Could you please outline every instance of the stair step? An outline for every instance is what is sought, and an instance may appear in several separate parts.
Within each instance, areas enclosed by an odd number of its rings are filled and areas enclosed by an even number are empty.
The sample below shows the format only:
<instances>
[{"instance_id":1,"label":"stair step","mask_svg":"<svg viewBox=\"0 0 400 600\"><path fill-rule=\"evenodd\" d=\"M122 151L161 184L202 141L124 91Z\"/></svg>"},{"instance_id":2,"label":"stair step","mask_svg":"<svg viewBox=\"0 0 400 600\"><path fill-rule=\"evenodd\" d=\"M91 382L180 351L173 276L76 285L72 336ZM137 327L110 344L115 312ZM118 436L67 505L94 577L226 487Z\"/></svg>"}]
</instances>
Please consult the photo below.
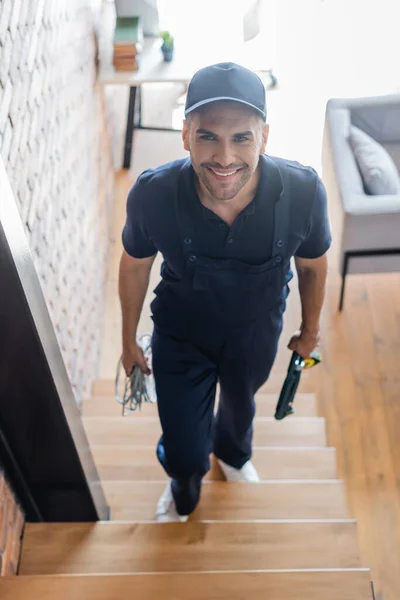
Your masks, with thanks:
<instances>
[{"instance_id":1,"label":"stair step","mask_svg":"<svg viewBox=\"0 0 400 600\"><path fill-rule=\"evenodd\" d=\"M26 525L20 570L20 575L126 573L230 571L269 569L308 569L359 568L360 564L357 546L357 535L355 521L309 522L196 522L159 524L155 523L38 523ZM242 591L242 599L248 595Z\"/></svg>"},{"instance_id":2,"label":"stair step","mask_svg":"<svg viewBox=\"0 0 400 600\"><path fill-rule=\"evenodd\" d=\"M120 416L122 408L117 402L114 396L102 395L104 396L97 396L86 399L83 404L83 416ZM296 416L312 417L317 415L316 398L315 394L302 394L300 393L296 395L294 407ZM271 394L257 394L256 398L257 406L257 417L272 416L274 415L279 395L270 393ZM142 407L141 411L136 411L134 417L139 418L154 417L158 415L158 409L156 404L145 403Z\"/></svg>"},{"instance_id":3,"label":"stair step","mask_svg":"<svg viewBox=\"0 0 400 600\"><path fill-rule=\"evenodd\" d=\"M158 418L144 418L136 419L134 414L124 417L84 417L84 425L91 445L101 445L105 443L112 445L138 445L155 446L161 434L161 428ZM289 417L281 421L277 421L272 417L261 417L254 420L254 435L253 442L255 446L326 446L325 419L318 417Z\"/></svg>"},{"instance_id":4,"label":"stair step","mask_svg":"<svg viewBox=\"0 0 400 600\"><path fill-rule=\"evenodd\" d=\"M279 448L267 447L255 447L252 460L262 480L276 479L336 479L336 453L334 448L321 447L308 448L304 447L283 447ZM167 475L157 460L154 447L136 446L118 446L100 445L91 447L100 476L104 480L117 480L144 481L167 480ZM223 480L224 478L218 465L212 456L212 468L205 478L211 480Z\"/></svg>"},{"instance_id":5,"label":"stair step","mask_svg":"<svg viewBox=\"0 0 400 600\"><path fill-rule=\"evenodd\" d=\"M207 598L215 600L242 600L246 598L257 600L372 600L369 570L360 570L304 571L279 571L220 573L150 574L122 575L103 575L64 577L60 576L42 577L38 576L28 577L0 578L0 597L4 600L66 600L85 600L92 597L98 600L109 600L113 598L128 600L135 598L142 600L203 600Z\"/></svg>"},{"instance_id":6,"label":"stair step","mask_svg":"<svg viewBox=\"0 0 400 600\"><path fill-rule=\"evenodd\" d=\"M349 516L343 482L335 480L325 481L274 481L255 484L249 483L206 482L202 487L201 499L197 509L190 515L190 520L224 520L307 519L343 519ZM113 520L145 521L154 519L157 502L166 486L165 482L131 482L103 481L103 487Z\"/></svg>"},{"instance_id":7,"label":"stair step","mask_svg":"<svg viewBox=\"0 0 400 600\"><path fill-rule=\"evenodd\" d=\"M287 372L286 370L272 373L266 383L259 389L258 393L279 393L282 387ZM104 395L109 396L113 396L115 392L115 380L100 379L93 382L91 393L92 396L100 396ZM303 372L301 376L298 391L302 393L311 393L315 392L315 383L312 374L308 372ZM289 364L290 356L288 356L288 366Z\"/></svg>"}]
</instances>

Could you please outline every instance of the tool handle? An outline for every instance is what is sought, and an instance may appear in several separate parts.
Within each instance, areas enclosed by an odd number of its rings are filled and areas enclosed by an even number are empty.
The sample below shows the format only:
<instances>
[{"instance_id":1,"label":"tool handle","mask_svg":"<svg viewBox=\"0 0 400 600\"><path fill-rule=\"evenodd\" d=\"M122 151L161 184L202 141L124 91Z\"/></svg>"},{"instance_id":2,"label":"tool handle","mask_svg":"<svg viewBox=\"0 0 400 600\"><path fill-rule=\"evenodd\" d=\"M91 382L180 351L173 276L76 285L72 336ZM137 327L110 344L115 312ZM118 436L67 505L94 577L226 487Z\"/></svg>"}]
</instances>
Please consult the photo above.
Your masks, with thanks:
<instances>
[{"instance_id":1,"label":"tool handle","mask_svg":"<svg viewBox=\"0 0 400 600\"><path fill-rule=\"evenodd\" d=\"M293 404L294 399L299 383L302 371L312 367L321 362L322 358L321 353L314 351L308 359L303 359L295 350L292 354L287 373L278 401L275 414L275 420L281 420L287 416L294 413Z\"/></svg>"},{"instance_id":2,"label":"tool handle","mask_svg":"<svg viewBox=\"0 0 400 600\"><path fill-rule=\"evenodd\" d=\"M275 420L281 420L294 412L292 404L299 382L302 369L304 364L302 359L297 352L293 352L289 365L287 374L281 391L277 405L275 415Z\"/></svg>"}]
</instances>

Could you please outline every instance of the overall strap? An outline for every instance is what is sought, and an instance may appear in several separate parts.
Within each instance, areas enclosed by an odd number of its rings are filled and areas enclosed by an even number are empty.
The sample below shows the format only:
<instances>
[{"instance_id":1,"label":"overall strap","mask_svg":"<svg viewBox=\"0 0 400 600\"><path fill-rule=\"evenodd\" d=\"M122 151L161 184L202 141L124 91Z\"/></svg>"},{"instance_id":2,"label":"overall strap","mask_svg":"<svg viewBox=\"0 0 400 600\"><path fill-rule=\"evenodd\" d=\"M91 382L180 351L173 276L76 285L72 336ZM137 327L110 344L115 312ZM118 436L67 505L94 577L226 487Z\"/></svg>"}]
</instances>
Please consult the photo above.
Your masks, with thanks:
<instances>
[{"instance_id":1,"label":"overall strap","mask_svg":"<svg viewBox=\"0 0 400 600\"><path fill-rule=\"evenodd\" d=\"M285 250L287 241L287 236L289 224L289 217L291 177L288 169L284 165L280 166L277 162L269 157L270 164L281 181L281 190L280 195L274 206L274 230L272 250L272 257L275 257L277 264L283 261L286 254Z\"/></svg>"},{"instance_id":2,"label":"overall strap","mask_svg":"<svg viewBox=\"0 0 400 600\"><path fill-rule=\"evenodd\" d=\"M175 210L178 227L180 243L186 258L196 254L194 225L192 220L189 216L189 211L187 205L188 202L192 200L191 196L197 191L190 189L191 165L189 158L182 166L180 170L176 194L175 197Z\"/></svg>"},{"instance_id":3,"label":"overall strap","mask_svg":"<svg viewBox=\"0 0 400 600\"><path fill-rule=\"evenodd\" d=\"M195 240L196 239L194 225L192 220L189 216L189 211L187 205L193 195L193 190L190 185L190 179L192 175L191 170L191 163L189 158L182 166L179 175L177 190L175 196L175 210L178 227L179 238L183 253L185 262L184 279L189 284L193 279L197 258L197 250Z\"/></svg>"}]
</instances>

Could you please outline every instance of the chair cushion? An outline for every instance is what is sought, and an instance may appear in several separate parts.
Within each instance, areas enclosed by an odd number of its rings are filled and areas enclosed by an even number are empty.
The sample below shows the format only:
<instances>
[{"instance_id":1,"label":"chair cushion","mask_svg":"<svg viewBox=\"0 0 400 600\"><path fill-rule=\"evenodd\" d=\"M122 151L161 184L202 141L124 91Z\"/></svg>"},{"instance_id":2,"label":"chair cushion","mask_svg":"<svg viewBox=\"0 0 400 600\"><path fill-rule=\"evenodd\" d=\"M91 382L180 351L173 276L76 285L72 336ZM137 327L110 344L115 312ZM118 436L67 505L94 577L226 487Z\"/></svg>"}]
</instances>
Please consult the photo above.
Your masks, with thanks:
<instances>
[{"instance_id":1,"label":"chair cushion","mask_svg":"<svg viewBox=\"0 0 400 600\"><path fill-rule=\"evenodd\" d=\"M374 195L391 195L400 194L400 176L396 166L393 160L385 148L362 130L353 125L350 125L349 141L357 162L367 193Z\"/></svg>"}]
</instances>

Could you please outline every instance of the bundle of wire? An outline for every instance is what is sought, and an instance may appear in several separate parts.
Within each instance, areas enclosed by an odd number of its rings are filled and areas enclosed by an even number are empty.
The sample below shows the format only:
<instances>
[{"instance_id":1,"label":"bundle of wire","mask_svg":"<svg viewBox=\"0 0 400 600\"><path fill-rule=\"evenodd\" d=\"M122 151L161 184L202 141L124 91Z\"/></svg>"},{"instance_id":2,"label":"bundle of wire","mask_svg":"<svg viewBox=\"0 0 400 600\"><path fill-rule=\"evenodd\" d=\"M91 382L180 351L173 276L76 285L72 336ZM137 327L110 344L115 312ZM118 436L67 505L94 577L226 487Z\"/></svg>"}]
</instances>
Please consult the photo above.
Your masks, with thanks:
<instances>
[{"instance_id":1,"label":"bundle of wire","mask_svg":"<svg viewBox=\"0 0 400 600\"><path fill-rule=\"evenodd\" d=\"M153 375L145 375L138 366L134 367L129 377L125 376L122 394L120 396L120 377L122 366L122 355L118 362L115 383L115 394L117 402L122 405L122 415L124 416L141 408L143 402L156 403L157 400L156 395L155 384ZM142 349L149 366L151 369L151 336L145 333L137 342Z\"/></svg>"}]
</instances>

